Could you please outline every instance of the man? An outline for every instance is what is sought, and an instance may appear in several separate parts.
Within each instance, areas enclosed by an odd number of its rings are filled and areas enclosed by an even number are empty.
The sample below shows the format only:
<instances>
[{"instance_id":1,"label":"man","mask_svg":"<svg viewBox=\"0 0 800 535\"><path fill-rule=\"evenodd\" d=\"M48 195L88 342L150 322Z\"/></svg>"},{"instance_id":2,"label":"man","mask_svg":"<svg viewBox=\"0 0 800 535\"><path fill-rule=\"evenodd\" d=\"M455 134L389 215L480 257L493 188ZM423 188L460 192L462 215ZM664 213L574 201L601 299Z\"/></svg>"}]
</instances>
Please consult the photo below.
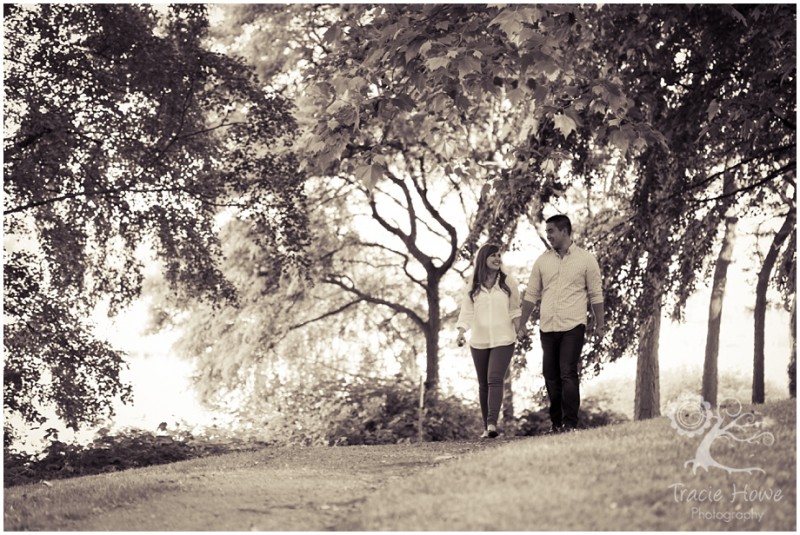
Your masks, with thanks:
<instances>
[{"instance_id":1,"label":"man","mask_svg":"<svg viewBox=\"0 0 800 535\"><path fill-rule=\"evenodd\" d=\"M570 219L562 214L546 219L546 237L552 248L543 253L534 264L523 300L518 337L522 337L526 331L525 325L536 305L540 303L534 322L540 320L540 335L543 352L543 373L550 404L550 416L552 424L552 432L571 431L577 428L580 403L579 380L578 372L581 352L587 330L587 310L590 303L593 319L589 324L589 332L602 339L604 331L604 311L601 272L596 258L590 253L574 244L571 235L572 229Z\"/></svg>"}]
</instances>

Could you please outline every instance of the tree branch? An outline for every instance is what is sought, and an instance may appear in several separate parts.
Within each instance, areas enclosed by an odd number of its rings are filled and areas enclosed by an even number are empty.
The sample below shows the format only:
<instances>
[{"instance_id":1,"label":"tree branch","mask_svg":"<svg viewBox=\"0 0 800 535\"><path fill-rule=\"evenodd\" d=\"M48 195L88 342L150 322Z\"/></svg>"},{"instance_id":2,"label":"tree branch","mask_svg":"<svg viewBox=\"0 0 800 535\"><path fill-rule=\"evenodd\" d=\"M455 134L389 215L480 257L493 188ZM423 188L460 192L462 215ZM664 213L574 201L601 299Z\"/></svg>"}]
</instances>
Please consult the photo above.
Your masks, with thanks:
<instances>
[{"instance_id":1,"label":"tree branch","mask_svg":"<svg viewBox=\"0 0 800 535\"><path fill-rule=\"evenodd\" d=\"M772 172L762 179L756 182L740 188L734 191L722 194L715 197L700 199L692 199L692 203L699 204L708 203L720 200L737 195L741 193L755 189L769 182L775 178L790 170L796 166L796 162L793 161L783 167Z\"/></svg>"},{"instance_id":2,"label":"tree branch","mask_svg":"<svg viewBox=\"0 0 800 535\"><path fill-rule=\"evenodd\" d=\"M410 260L407 254L377 243L358 241L357 245L365 247L375 247L389 252L401 257L403 260L403 271L410 280L421 287L427 292L427 286L425 282L415 277L409 272L408 267Z\"/></svg>"},{"instance_id":3,"label":"tree branch","mask_svg":"<svg viewBox=\"0 0 800 535\"><path fill-rule=\"evenodd\" d=\"M340 313L362 302L362 299L357 299L335 309L329 311L319 316L309 320L296 324L292 325L287 328L288 331L299 329L304 327L312 323L322 320Z\"/></svg>"},{"instance_id":4,"label":"tree branch","mask_svg":"<svg viewBox=\"0 0 800 535\"><path fill-rule=\"evenodd\" d=\"M379 298L373 296L365 293L353 286L349 286L333 276L329 275L322 278L322 282L336 286L356 296L361 300L369 303L387 307L397 312L404 314L408 317L421 328L424 329L428 328L427 322L420 317L417 313L408 307Z\"/></svg>"}]
</instances>

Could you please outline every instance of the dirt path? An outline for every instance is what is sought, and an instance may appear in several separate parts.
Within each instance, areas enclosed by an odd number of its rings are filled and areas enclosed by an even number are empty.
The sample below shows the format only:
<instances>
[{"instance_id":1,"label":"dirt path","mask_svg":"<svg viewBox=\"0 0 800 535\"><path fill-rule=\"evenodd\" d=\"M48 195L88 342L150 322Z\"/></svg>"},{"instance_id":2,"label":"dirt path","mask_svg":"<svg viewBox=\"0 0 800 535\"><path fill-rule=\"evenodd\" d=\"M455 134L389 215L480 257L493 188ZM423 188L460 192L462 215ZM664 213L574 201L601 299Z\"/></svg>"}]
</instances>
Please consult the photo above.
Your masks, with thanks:
<instances>
[{"instance_id":1,"label":"dirt path","mask_svg":"<svg viewBox=\"0 0 800 535\"><path fill-rule=\"evenodd\" d=\"M243 531L271 531L280 530L303 531L346 530L362 504L371 493L395 480L446 462L451 462L471 452L502 445L508 440L484 441L471 441L361 447L313 448L266 450L234 459L225 468L210 471L204 466L185 463L163 473L163 483L176 486L177 490L166 492L132 505L103 512L93 517L74 521L58 529L88 531Z\"/></svg>"}]
</instances>

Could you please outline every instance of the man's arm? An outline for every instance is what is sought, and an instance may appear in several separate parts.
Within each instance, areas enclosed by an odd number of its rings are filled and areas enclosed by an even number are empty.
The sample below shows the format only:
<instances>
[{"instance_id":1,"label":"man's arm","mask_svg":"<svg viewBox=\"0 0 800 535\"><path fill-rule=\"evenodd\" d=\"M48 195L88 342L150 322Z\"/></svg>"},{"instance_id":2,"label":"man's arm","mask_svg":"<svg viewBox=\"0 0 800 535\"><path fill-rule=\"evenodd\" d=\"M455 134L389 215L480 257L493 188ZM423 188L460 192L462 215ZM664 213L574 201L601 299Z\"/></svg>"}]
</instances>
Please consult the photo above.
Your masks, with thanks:
<instances>
[{"instance_id":1,"label":"man's arm","mask_svg":"<svg viewBox=\"0 0 800 535\"><path fill-rule=\"evenodd\" d=\"M597 335L600 339L603 337L605 331L604 324L604 299L602 287L602 274L596 258L592 255L590 258L589 268L587 271L587 286L589 302L591 303L592 319L592 324L590 331Z\"/></svg>"},{"instance_id":2,"label":"man's arm","mask_svg":"<svg viewBox=\"0 0 800 535\"><path fill-rule=\"evenodd\" d=\"M593 327L592 332L600 338L604 336L605 329L604 326L604 303L602 302L591 305L593 320Z\"/></svg>"},{"instance_id":3,"label":"man's arm","mask_svg":"<svg viewBox=\"0 0 800 535\"><path fill-rule=\"evenodd\" d=\"M528 320L533 312L534 317L534 321L538 321L539 317L539 304L541 297L542 285L539 262L538 259L532 269L525 292L523 296L521 307L521 314L519 324L517 331L518 337L525 333Z\"/></svg>"},{"instance_id":4,"label":"man's arm","mask_svg":"<svg viewBox=\"0 0 800 535\"><path fill-rule=\"evenodd\" d=\"M521 307L522 312L519 323L520 329L524 329L530 317L533 316L533 320L534 322L538 321L539 312L539 308L536 303L527 300L523 300Z\"/></svg>"}]
</instances>

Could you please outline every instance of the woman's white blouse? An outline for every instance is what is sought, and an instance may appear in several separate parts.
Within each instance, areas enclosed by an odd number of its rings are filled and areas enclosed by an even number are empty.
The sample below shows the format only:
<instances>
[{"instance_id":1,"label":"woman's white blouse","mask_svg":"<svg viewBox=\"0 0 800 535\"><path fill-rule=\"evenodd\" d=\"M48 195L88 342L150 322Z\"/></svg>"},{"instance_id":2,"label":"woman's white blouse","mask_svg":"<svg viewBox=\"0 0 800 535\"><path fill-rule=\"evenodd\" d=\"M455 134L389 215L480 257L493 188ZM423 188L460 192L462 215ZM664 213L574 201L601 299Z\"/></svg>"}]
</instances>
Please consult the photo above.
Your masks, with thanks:
<instances>
[{"instance_id":1,"label":"woman's white blouse","mask_svg":"<svg viewBox=\"0 0 800 535\"><path fill-rule=\"evenodd\" d=\"M508 345L516 343L516 333L511 319L521 317L519 288L517 281L510 276L506 275L505 283L511 291L511 296L501 289L498 281L490 290L482 286L474 301L469 298L470 283L462 293L460 311L456 326L470 331L470 346L477 349L483 349Z\"/></svg>"}]
</instances>

